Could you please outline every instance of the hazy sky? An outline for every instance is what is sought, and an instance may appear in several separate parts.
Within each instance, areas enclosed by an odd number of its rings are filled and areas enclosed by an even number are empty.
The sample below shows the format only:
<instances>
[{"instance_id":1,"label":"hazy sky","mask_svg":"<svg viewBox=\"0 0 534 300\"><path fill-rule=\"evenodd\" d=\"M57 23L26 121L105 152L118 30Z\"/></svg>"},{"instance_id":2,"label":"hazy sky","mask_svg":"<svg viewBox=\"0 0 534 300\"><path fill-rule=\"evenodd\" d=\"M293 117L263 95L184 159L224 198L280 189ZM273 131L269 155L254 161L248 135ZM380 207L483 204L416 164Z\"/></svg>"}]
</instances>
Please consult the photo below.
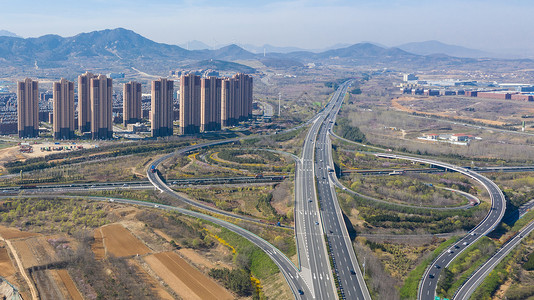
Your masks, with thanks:
<instances>
[{"instance_id":1,"label":"hazy sky","mask_svg":"<svg viewBox=\"0 0 534 300\"><path fill-rule=\"evenodd\" d=\"M6 29L24 37L34 37L51 33L68 36L100 29L122 27L133 30L157 42L177 44L192 40L199 40L211 45L234 43L262 45L266 43L278 46L294 46L308 48L322 48L339 43L355 43L363 41L371 41L391 46L414 41L435 40L485 50L497 51L510 49L534 52L534 1L529 0L313 0L268 1L254 0L126 0L50 0L28 0L22 1L0 0L1 8L0 29Z\"/></svg>"}]
</instances>

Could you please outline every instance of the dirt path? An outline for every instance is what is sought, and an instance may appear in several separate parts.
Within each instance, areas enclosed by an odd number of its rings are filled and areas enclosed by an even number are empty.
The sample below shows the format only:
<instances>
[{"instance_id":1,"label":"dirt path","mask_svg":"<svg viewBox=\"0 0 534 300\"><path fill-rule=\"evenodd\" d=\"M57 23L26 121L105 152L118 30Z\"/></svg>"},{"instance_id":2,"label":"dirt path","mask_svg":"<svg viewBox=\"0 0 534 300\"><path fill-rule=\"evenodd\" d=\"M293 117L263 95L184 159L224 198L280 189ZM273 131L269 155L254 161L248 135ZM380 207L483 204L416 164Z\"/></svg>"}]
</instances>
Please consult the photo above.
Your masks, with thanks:
<instances>
[{"instance_id":1,"label":"dirt path","mask_svg":"<svg viewBox=\"0 0 534 300\"><path fill-rule=\"evenodd\" d=\"M228 291L194 268L174 252L164 252L151 255L144 258L155 273L161 278L179 295L185 299L220 299L229 300L235 298Z\"/></svg>"},{"instance_id":2,"label":"dirt path","mask_svg":"<svg viewBox=\"0 0 534 300\"><path fill-rule=\"evenodd\" d=\"M29 287L32 299L37 300L39 300L37 290L33 282L28 275L22 264L22 262L19 257L12 244L10 240L4 240L9 248L15 259L17 264L19 271Z\"/></svg>"}]
</instances>

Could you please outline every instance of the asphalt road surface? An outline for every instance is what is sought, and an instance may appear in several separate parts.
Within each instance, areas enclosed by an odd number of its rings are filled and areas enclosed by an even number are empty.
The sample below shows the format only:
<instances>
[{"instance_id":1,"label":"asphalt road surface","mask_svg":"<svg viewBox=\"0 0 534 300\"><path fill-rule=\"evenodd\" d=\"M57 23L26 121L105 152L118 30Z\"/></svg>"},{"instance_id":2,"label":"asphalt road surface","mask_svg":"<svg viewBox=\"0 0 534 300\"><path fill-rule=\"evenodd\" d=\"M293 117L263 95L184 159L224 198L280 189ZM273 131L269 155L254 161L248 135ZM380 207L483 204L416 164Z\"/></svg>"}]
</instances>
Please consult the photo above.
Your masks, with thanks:
<instances>
[{"instance_id":1,"label":"asphalt road surface","mask_svg":"<svg viewBox=\"0 0 534 300\"><path fill-rule=\"evenodd\" d=\"M329 132L335 124L337 114L342 105L344 96L349 86L346 82L339 88L337 93L332 98L332 108L328 111L317 138L315 163L318 186L317 187L321 209L322 222L330 249L335 271L337 275L341 292L341 297L347 299L371 299L361 271L344 221L342 212L338 202L335 190L335 182L333 178L335 175L333 162L331 141L329 137Z\"/></svg>"},{"instance_id":2,"label":"asphalt road surface","mask_svg":"<svg viewBox=\"0 0 534 300\"><path fill-rule=\"evenodd\" d=\"M522 239L530 234L534 229L534 220L525 227L517 233L514 237L509 240L484 264L464 283L456 293L452 299L465 300L469 299L476 289L483 281L501 260L509 254L515 247L519 245Z\"/></svg>"},{"instance_id":3,"label":"asphalt road surface","mask_svg":"<svg viewBox=\"0 0 534 300\"><path fill-rule=\"evenodd\" d=\"M474 228L469 233L439 255L430 265L425 272L420 283L418 299L429 300L435 299L436 289L437 283L442 269L447 266L461 253L480 238L493 230L501 221L504 215L506 208L506 201L502 192L496 184L484 176L468 169L433 160L393 154L375 154L380 157L395 159L404 159L429 164L461 173L481 183L488 191L492 204L490 210L484 219Z\"/></svg>"}]
</instances>

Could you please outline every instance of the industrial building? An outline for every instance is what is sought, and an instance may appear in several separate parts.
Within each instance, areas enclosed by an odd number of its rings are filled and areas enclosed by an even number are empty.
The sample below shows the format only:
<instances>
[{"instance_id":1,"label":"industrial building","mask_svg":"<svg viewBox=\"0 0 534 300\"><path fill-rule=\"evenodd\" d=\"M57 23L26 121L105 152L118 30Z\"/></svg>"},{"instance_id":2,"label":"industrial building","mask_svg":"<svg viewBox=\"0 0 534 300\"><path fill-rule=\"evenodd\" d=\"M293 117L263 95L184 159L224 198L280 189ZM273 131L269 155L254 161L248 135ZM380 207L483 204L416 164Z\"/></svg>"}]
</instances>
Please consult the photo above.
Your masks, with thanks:
<instances>
[{"instance_id":1,"label":"industrial building","mask_svg":"<svg viewBox=\"0 0 534 300\"><path fill-rule=\"evenodd\" d=\"M108 78L104 75L99 75L90 79L90 107L91 117L90 121L91 129L91 137L94 139L110 139L113 137L112 108L112 97L113 93L112 88L112 79Z\"/></svg>"},{"instance_id":2,"label":"industrial building","mask_svg":"<svg viewBox=\"0 0 534 300\"><path fill-rule=\"evenodd\" d=\"M140 83L133 81L128 82L130 83L125 83L123 89L123 123L125 127L128 124L133 124L141 121L142 118L141 111L142 88Z\"/></svg>"},{"instance_id":3,"label":"industrial building","mask_svg":"<svg viewBox=\"0 0 534 300\"><path fill-rule=\"evenodd\" d=\"M52 118L53 128L53 135L54 139L70 139L74 138L74 83L63 78L58 82L53 82L53 114Z\"/></svg>"},{"instance_id":4,"label":"industrial building","mask_svg":"<svg viewBox=\"0 0 534 300\"><path fill-rule=\"evenodd\" d=\"M182 75L180 81L180 113L179 117L180 127L180 134L194 134L200 132L201 114L201 77L191 73L187 75Z\"/></svg>"},{"instance_id":5,"label":"industrial building","mask_svg":"<svg viewBox=\"0 0 534 300\"><path fill-rule=\"evenodd\" d=\"M502 100L509 100L511 99L512 93L499 91L479 91L477 95L478 98L497 99Z\"/></svg>"},{"instance_id":6,"label":"industrial building","mask_svg":"<svg viewBox=\"0 0 534 300\"><path fill-rule=\"evenodd\" d=\"M38 82L28 78L23 81L17 83L17 103L18 125L18 131L19 137L37 137L39 132L39 97Z\"/></svg>"},{"instance_id":7,"label":"industrial building","mask_svg":"<svg viewBox=\"0 0 534 300\"><path fill-rule=\"evenodd\" d=\"M151 132L153 137L173 136L173 103L174 81L161 78L158 80L152 81L151 96L151 109L150 113L151 125Z\"/></svg>"},{"instance_id":8,"label":"industrial building","mask_svg":"<svg viewBox=\"0 0 534 300\"><path fill-rule=\"evenodd\" d=\"M413 74L409 73L411 74L403 74L403 81L406 82L410 81L414 81L418 80L418 77Z\"/></svg>"}]
</instances>

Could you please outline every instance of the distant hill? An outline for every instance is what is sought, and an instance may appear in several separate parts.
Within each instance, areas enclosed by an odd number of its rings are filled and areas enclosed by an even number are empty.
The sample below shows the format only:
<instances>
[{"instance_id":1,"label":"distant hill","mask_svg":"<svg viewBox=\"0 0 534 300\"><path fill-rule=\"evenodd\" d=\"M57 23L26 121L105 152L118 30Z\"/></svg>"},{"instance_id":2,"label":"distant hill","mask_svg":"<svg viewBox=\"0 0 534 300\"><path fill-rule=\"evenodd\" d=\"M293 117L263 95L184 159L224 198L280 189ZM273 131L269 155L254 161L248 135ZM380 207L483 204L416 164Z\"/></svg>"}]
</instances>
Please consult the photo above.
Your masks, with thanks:
<instances>
[{"instance_id":1,"label":"distant hill","mask_svg":"<svg viewBox=\"0 0 534 300\"><path fill-rule=\"evenodd\" d=\"M408 52L420 55L424 55L443 54L450 56L459 57L474 58L491 57L491 54L480 50L472 49L460 46L447 44L438 41L432 40L433 41L415 42L409 43L398 46L397 48L401 49Z\"/></svg>"},{"instance_id":2,"label":"distant hill","mask_svg":"<svg viewBox=\"0 0 534 300\"><path fill-rule=\"evenodd\" d=\"M193 40L179 45L181 47L188 50L210 50L214 48L200 41L196 40Z\"/></svg>"},{"instance_id":3,"label":"distant hill","mask_svg":"<svg viewBox=\"0 0 534 300\"><path fill-rule=\"evenodd\" d=\"M463 53L481 53L475 50L433 42L404 45L404 49L392 47L384 47L371 43L361 43L319 52L301 50L283 53L287 51L298 49L272 47L270 52L264 57L263 52L255 54L234 44L215 49L187 50L178 46L155 42L127 29L117 28L83 33L70 37L63 37L56 35L47 35L36 38L24 38L8 36L0 36L0 72L7 76L40 76L57 78L63 76L75 76L87 70L104 73L115 71L122 72L126 70L138 71L153 75L166 74L171 70L189 67L199 68L199 66L220 70L233 70L250 73L255 69L232 62L244 60L257 60L267 67L275 69L302 68L309 63L320 65L363 66L369 68L398 68L402 69L429 68L467 68L479 66L486 67L488 60L480 60L472 58L463 58L458 51L463 49ZM531 64L530 59L520 61L507 61L507 64ZM412 52L429 53L424 55ZM199 41L195 46L201 45Z\"/></svg>"},{"instance_id":4,"label":"distant hill","mask_svg":"<svg viewBox=\"0 0 534 300\"><path fill-rule=\"evenodd\" d=\"M16 34L12 32L5 30L0 30L0 36L16 37L21 37Z\"/></svg>"},{"instance_id":5,"label":"distant hill","mask_svg":"<svg viewBox=\"0 0 534 300\"><path fill-rule=\"evenodd\" d=\"M245 65L237 63L225 61L218 60L214 60L210 59L211 60L204 60L196 62L183 66L183 68L195 70L196 69L212 69L218 71L242 73L255 73L256 71L255 69Z\"/></svg>"},{"instance_id":6,"label":"distant hill","mask_svg":"<svg viewBox=\"0 0 534 300\"><path fill-rule=\"evenodd\" d=\"M304 49L296 47L280 47L267 44L265 44L262 46L257 46L250 44L241 44L240 46L245 49L249 51L257 54L270 53L288 53L298 51L305 51Z\"/></svg>"},{"instance_id":7,"label":"distant hill","mask_svg":"<svg viewBox=\"0 0 534 300\"><path fill-rule=\"evenodd\" d=\"M191 51L196 53L200 56L211 59L224 60L250 59L254 59L258 56L234 44L229 45L219 49L211 50L203 50Z\"/></svg>"}]
</instances>

